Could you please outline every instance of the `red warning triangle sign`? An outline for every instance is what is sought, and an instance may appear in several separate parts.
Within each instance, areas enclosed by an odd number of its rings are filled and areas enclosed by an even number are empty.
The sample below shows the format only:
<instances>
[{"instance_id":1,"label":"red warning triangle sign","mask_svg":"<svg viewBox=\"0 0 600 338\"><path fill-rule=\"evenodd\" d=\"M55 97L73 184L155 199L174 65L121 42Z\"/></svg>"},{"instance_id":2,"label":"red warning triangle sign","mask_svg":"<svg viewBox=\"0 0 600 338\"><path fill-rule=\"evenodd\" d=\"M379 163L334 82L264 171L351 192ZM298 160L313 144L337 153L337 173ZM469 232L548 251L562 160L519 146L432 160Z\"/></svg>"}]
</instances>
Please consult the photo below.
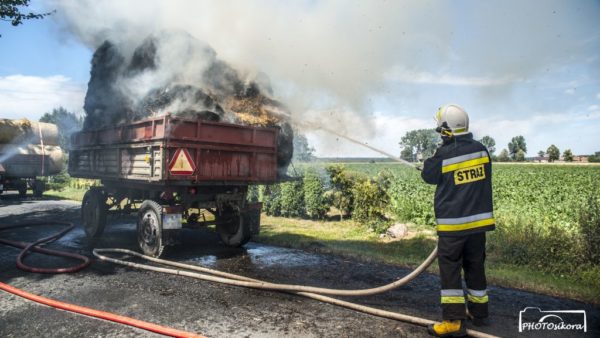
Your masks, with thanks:
<instances>
[{"instance_id":1,"label":"red warning triangle sign","mask_svg":"<svg viewBox=\"0 0 600 338\"><path fill-rule=\"evenodd\" d=\"M196 168L195 164L187 150L184 148L179 148L175 153L169 164L169 172L174 175L192 175Z\"/></svg>"}]
</instances>

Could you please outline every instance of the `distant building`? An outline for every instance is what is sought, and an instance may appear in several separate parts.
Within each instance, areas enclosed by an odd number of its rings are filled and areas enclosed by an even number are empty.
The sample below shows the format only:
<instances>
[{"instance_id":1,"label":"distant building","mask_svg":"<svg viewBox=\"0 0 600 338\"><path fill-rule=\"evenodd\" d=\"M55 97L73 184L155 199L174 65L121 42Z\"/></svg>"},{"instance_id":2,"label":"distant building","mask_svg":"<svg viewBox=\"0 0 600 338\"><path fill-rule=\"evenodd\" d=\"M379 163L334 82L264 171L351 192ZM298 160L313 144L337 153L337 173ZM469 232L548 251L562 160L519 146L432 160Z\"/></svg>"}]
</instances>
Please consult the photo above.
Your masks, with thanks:
<instances>
[{"instance_id":1,"label":"distant building","mask_svg":"<svg viewBox=\"0 0 600 338\"><path fill-rule=\"evenodd\" d=\"M577 155L573 156L573 162L587 163L588 161L588 155Z\"/></svg>"},{"instance_id":2,"label":"distant building","mask_svg":"<svg viewBox=\"0 0 600 338\"><path fill-rule=\"evenodd\" d=\"M543 163L547 163L548 161L548 157L542 157L536 156L538 157L533 157L525 159L528 161Z\"/></svg>"}]
</instances>

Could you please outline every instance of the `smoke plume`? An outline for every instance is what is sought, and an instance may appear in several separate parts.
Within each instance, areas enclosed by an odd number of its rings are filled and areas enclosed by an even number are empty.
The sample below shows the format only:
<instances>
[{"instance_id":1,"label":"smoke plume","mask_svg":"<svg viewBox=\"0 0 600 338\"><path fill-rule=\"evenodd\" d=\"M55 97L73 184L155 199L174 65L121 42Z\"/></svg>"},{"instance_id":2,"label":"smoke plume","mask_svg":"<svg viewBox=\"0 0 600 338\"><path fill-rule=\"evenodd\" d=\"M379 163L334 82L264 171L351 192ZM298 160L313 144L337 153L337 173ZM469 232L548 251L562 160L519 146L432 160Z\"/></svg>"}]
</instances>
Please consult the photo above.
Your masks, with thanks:
<instances>
[{"instance_id":1,"label":"smoke plume","mask_svg":"<svg viewBox=\"0 0 600 338\"><path fill-rule=\"evenodd\" d=\"M149 36L157 36L166 31L183 31L213 48L219 59L233 66L243 79L252 79L264 93L269 93L288 106L297 120L318 120L332 128L346 129L355 133L369 128L373 98L395 95L388 86L390 79L409 87L413 80L422 81L425 75L432 74L433 83L442 83L439 74L472 79L501 79L471 90L493 89L499 96L511 95L508 89L514 82L526 81L535 73L548 71L552 66L577 59L577 51L597 46L598 39L586 42L579 39L584 28L578 22L589 22L594 13L584 13L569 1L525 2L521 1L479 2L399 1L363 1L341 0L319 1L287 1L265 0L242 1L128 0L79 0L49 4L58 11L55 18L63 21L66 28L94 50L107 41L117 46L124 60L130 60L140 43ZM163 83L174 73L195 76L207 65L196 62L181 62L180 49L165 45L163 50L157 50L164 62L169 64L168 72L142 74L121 85L133 92L150 90L150 84ZM175 40L171 43L193 51L197 46ZM330 120L324 110L336 111L338 116ZM264 72L271 78L270 85L262 83ZM181 84L188 84L190 79L180 79ZM441 103L432 101L432 110ZM572 17L582 18L574 23Z\"/></svg>"}]
</instances>

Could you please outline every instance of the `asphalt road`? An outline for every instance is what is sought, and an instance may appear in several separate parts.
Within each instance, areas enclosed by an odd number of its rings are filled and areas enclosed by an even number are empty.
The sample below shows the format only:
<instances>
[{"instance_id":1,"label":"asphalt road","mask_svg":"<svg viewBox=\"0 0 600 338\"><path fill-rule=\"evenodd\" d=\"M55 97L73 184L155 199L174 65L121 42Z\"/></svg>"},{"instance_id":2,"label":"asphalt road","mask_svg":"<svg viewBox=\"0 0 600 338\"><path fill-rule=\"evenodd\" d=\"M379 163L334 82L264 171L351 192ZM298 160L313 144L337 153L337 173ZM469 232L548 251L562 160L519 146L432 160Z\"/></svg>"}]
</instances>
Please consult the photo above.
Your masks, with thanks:
<instances>
[{"instance_id":1,"label":"asphalt road","mask_svg":"<svg viewBox=\"0 0 600 338\"><path fill-rule=\"evenodd\" d=\"M18 249L0 245L0 281L46 297L120 314L214 337L429 337L424 328L392 320L379 318L293 295L228 286L182 277L142 271L94 260L91 266L83 271L72 274L48 275L23 272L14 267ZM350 260L345 258L253 243L239 249L226 248L220 245L215 234L206 230L184 230L180 246L166 248L163 258L172 260L203 265L225 271L276 282L300 284L337 288L360 289L386 284L406 274L409 270L395 266ZM500 287L490 286L490 300L492 325L481 330L504 337L600 337L600 307L588 304ZM0 291L0 337L152 337L157 335L137 329L49 308ZM66 236L48 246L91 255L91 249L79 224L79 203L56 200L19 199L14 195L1 195L0 200L0 227L29 221L46 220L65 220L75 222L79 226ZM382 295L346 299L370 306L432 319L439 318L439 279L434 274L423 274L407 286ZM518 332L519 312L527 307L537 307L543 310L586 310L588 333L577 331L550 332L546 331ZM96 243L95 247L119 247L137 250L134 218L110 219L103 237ZM11 239L30 241L57 231L59 226L46 226L0 231L0 236ZM69 261L35 254L26 259L30 264L44 266L64 266Z\"/></svg>"}]
</instances>

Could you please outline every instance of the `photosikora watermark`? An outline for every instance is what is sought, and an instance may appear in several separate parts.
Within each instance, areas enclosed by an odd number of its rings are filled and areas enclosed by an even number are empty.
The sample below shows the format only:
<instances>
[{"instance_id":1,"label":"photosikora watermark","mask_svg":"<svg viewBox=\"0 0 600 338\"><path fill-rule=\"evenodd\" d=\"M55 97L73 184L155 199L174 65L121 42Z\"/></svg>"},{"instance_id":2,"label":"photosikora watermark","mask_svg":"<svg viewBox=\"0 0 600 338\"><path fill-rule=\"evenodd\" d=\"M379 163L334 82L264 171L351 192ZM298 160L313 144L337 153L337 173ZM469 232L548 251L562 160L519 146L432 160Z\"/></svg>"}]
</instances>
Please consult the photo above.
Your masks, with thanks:
<instances>
[{"instance_id":1,"label":"photosikora watermark","mask_svg":"<svg viewBox=\"0 0 600 338\"><path fill-rule=\"evenodd\" d=\"M535 307L527 307L519 312L519 332L547 330L550 331L567 331L574 330L587 332L587 319L585 310L557 310L543 311L539 308Z\"/></svg>"}]
</instances>

